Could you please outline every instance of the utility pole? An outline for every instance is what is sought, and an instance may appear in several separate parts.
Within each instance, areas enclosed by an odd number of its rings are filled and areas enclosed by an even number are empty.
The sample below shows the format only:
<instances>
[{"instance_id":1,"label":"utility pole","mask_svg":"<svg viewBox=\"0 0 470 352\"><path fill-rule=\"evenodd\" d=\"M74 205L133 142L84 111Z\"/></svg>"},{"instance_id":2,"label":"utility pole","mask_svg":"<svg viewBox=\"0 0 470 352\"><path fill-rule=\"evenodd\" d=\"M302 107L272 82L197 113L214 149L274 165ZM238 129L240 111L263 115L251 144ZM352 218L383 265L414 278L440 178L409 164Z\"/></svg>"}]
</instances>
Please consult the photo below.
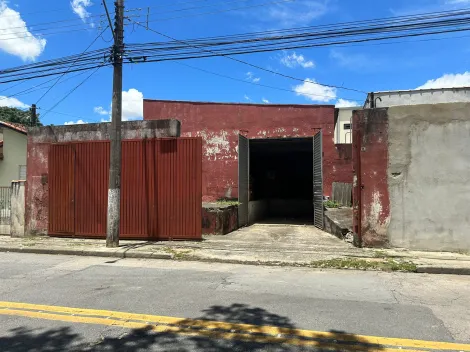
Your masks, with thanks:
<instances>
[{"instance_id":1,"label":"utility pole","mask_svg":"<svg viewBox=\"0 0 470 352\"><path fill-rule=\"evenodd\" d=\"M31 109L31 114L30 123L32 127L36 126L37 124L37 115L36 104L32 104Z\"/></svg>"},{"instance_id":2,"label":"utility pole","mask_svg":"<svg viewBox=\"0 0 470 352\"><path fill-rule=\"evenodd\" d=\"M107 228L106 247L117 247L119 244L120 220L120 203L121 173L121 130L122 108L122 70L124 39L124 0L116 0L115 5L115 19L113 36L114 42L112 57L114 69L113 78L112 113L110 136L110 158L109 181L108 198L107 221ZM105 0L102 1L107 11ZM111 23L109 16L108 19Z\"/></svg>"}]
</instances>

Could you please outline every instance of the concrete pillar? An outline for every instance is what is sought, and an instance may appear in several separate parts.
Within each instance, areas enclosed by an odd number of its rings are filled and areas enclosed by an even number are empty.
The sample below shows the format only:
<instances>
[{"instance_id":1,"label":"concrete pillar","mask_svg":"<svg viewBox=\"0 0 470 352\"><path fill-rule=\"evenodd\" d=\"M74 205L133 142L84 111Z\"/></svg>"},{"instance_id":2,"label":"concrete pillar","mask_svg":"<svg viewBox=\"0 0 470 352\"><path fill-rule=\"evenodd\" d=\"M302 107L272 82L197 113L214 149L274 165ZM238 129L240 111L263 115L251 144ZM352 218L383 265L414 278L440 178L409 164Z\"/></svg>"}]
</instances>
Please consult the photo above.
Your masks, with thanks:
<instances>
[{"instance_id":1,"label":"concrete pillar","mask_svg":"<svg viewBox=\"0 0 470 352\"><path fill-rule=\"evenodd\" d=\"M12 237L25 237L25 181L12 181L11 204L11 230L10 232Z\"/></svg>"}]
</instances>

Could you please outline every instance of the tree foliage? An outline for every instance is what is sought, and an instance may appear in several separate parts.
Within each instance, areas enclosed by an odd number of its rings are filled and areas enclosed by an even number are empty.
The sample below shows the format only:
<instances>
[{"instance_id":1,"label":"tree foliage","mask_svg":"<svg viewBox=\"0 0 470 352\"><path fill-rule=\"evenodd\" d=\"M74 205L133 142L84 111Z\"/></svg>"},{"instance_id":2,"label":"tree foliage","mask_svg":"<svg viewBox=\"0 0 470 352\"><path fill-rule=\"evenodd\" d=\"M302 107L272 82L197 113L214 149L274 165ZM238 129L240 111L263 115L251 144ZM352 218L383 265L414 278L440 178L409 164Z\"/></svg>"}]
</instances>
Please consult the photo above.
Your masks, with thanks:
<instances>
[{"instance_id":1,"label":"tree foliage","mask_svg":"<svg viewBox=\"0 0 470 352\"><path fill-rule=\"evenodd\" d=\"M20 109L16 108L8 107L0 107L0 121L2 121L21 124L27 126L33 126L31 122L31 111L24 111ZM34 126L43 126L38 117L36 122Z\"/></svg>"}]
</instances>

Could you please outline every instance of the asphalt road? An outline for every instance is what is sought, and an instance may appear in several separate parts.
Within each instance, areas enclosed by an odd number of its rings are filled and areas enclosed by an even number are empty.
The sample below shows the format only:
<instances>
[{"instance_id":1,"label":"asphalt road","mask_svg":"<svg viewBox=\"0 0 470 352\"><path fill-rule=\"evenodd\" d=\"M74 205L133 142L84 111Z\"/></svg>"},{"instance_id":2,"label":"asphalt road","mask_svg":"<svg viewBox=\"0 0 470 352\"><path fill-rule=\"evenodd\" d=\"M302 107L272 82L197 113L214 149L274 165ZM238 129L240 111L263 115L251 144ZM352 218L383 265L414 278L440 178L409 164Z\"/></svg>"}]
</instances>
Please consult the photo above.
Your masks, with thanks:
<instances>
[{"instance_id":1,"label":"asphalt road","mask_svg":"<svg viewBox=\"0 0 470 352\"><path fill-rule=\"evenodd\" d=\"M300 269L167 261L0 253L0 351L234 351L340 351L349 350L372 351L449 350L470 351L470 325L470 276L459 276ZM445 343L464 343L457 346Z\"/></svg>"}]
</instances>

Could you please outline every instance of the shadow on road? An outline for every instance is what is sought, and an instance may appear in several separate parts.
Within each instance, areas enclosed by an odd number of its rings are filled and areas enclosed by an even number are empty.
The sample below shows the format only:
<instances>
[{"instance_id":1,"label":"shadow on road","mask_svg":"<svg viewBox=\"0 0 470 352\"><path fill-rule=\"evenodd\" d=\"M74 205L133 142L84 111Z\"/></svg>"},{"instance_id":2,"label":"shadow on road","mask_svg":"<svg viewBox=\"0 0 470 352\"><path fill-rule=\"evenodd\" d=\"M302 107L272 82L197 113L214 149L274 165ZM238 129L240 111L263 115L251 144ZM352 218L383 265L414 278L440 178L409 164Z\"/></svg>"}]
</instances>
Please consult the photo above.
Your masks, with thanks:
<instances>
[{"instance_id":1,"label":"shadow on road","mask_svg":"<svg viewBox=\"0 0 470 352\"><path fill-rule=\"evenodd\" d=\"M102 338L92 341L86 332L90 325L62 323L67 326L54 329L35 329L20 327L13 329L0 338L0 351L5 352L95 351L99 352L124 351L158 351L179 352L202 351L206 352L225 351L327 351L377 351L383 349L381 345L371 344L358 336L341 331L331 331L327 333L317 333L297 329L290 319L267 311L261 308L248 306L243 304L233 304L229 306L213 306L203 311L203 315L196 319L181 320L175 325L164 326L168 331L157 330L162 326L148 325L138 329L122 330L117 323L115 327L100 327ZM98 330L94 324L93 331Z\"/></svg>"}]
</instances>

